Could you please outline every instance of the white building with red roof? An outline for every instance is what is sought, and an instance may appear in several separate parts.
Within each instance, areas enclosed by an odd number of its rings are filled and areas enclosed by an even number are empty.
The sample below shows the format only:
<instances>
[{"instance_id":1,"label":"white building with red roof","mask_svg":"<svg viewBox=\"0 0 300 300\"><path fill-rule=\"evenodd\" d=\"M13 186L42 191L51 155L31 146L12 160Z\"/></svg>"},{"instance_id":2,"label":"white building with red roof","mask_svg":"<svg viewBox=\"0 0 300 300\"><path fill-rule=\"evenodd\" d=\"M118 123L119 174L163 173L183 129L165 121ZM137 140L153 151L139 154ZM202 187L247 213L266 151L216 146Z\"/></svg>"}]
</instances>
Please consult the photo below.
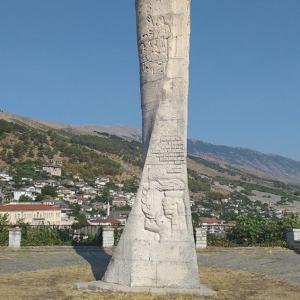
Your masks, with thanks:
<instances>
[{"instance_id":1,"label":"white building with red roof","mask_svg":"<svg viewBox=\"0 0 300 300\"><path fill-rule=\"evenodd\" d=\"M16 224L20 222L28 223L31 225L62 225L62 213L61 208L57 206L47 205L39 203L11 203L7 204L0 204L0 216L8 215L8 220L12 225Z\"/></svg>"},{"instance_id":2,"label":"white building with red roof","mask_svg":"<svg viewBox=\"0 0 300 300\"><path fill-rule=\"evenodd\" d=\"M215 234L213 233L221 234L225 232L225 228L224 221L216 218L212 218L204 217L202 218L201 219L201 227L204 228L210 233Z\"/></svg>"}]
</instances>

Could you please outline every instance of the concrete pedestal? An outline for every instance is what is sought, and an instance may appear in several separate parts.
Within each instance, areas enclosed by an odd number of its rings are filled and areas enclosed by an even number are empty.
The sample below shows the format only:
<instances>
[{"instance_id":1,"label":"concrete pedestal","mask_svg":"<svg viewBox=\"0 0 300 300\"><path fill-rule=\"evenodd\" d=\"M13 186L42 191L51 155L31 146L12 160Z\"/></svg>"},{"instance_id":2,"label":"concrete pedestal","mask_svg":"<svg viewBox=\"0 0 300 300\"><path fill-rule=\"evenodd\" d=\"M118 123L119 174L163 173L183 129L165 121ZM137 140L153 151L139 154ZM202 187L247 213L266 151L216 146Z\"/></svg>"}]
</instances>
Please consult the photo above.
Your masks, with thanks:
<instances>
[{"instance_id":1,"label":"concrete pedestal","mask_svg":"<svg viewBox=\"0 0 300 300\"><path fill-rule=\"evenodd\" d=\"M109 227L105 227L104 229L103 227L102 240L102 244L103 248L110 248L114 246L114 228Z\"/></svg>"},{"instance_id":2,"label":"concrete pedestal","mask_svg":"<svg viewBox=\"0 0 300 300\"><path fill-rule=\"evenodd\" d=\"M196 228L196 249L203 249L207 248L207 230L203 228Z\"/></svg>"},{"instance_id":3,"label":"concrete pedestal","mask_svg":"<svg viewBox=\"0 0 300 300\"><path fill-rule=\"evenodd\" d=\"M96 292L111 292L134 293L150 293L163 295L172 294L184 294L189 295L208 296L212 296L216 295L216 292L210 289L206 285L200 284L198 289L191 289L177 288L167 287L163 288L145 287L131 287L112 283L108 283L103 281L93 281L95 282L82 283L78 283L76 286L78 289L89 292L93 291Z\"/></svg>"},{"instance_id":4,"label":"concrete pedestal","mask_svg":"<svg viewBox=\"0 0 300 300\"><path fill-rule=\"evenodd\" d=\"M17 228L13 228L9 229L9 248L17 249L20 248L21 244L21 228L15 227Z\"/></svg>"}]
</instances>

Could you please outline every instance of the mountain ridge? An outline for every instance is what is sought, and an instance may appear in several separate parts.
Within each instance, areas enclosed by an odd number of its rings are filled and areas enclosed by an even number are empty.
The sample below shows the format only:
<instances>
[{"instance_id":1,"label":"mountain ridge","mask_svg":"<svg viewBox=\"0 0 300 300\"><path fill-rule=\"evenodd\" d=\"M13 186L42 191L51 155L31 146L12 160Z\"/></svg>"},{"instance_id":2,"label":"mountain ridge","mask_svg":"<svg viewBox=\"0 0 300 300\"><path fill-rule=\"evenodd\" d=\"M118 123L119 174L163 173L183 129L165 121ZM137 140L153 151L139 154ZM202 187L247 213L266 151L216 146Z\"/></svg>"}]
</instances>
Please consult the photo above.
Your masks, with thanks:
<instances>
[{"instance_id":1,"label":"mountain ridge","mask_svg":"<svg viewBox=\"0 0 300 300\"><path fill-rule=\"evenodd\" d=\"M288 183L300 185L300 161L289 158L276 154L268 154L252 149L241 147L234 147L223 145L216 145L196 139L188 139L188 153L193 156L199 157L219 164L222 166L230 166L258 177L281 181ZM103 134L117 136L130 141L141 141L141 130L137 128L131 128L124 125L68 125L50 122L36 120L8 113L0 112L0 119L23 123L29 126L34 126L39 129L46 130L53 129L78 135L88 134L101 136Z\"/></svg>"}]
</instances>

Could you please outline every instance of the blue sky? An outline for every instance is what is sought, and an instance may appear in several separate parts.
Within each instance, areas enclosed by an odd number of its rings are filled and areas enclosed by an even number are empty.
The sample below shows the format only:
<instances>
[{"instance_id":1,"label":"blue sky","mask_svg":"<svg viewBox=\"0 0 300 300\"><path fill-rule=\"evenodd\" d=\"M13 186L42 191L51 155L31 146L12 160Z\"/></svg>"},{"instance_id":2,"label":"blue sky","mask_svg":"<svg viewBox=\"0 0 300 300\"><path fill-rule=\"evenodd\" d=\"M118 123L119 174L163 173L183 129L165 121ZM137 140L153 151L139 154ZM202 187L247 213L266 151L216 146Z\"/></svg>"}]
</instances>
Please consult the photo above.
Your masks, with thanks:
<instances>
[{"instance_id":1,"label":"blue sky","mask_svg":"<svg viewBox=\"0 0 300 300\"><path fill-rule=\"evenodd\" d=\"M138 66L136 42L134 0L117 0L113 1L95 0L0 0L0 109L35 118L71 124L123 124L135 127L141 127ZM213 143L246 147L269 153L277 153L300 160L300 114L300 0L192 0L192 34L191 47L189 136Z\"/></svg>"}]
</instances>

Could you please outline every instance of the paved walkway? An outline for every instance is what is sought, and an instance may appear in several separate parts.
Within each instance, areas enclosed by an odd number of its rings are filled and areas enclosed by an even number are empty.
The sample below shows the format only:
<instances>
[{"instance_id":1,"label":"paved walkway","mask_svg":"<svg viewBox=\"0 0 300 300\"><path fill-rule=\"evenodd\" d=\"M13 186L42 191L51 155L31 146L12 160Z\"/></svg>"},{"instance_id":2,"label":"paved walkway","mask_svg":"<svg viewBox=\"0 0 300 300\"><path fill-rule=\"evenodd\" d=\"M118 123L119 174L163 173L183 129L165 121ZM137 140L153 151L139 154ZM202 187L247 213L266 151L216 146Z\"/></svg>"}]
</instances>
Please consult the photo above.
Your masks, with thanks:
<instances>
[{"instance_id":1,"label":"paved walkway","mask_svg":"<svg viewBox=\"0 0 300 300\"><path fill-rule=\"evenodd\" d=\"M198 261L200 266L217 267L222 267L251 272L286 280L290 282L300 284L300 254L295 253L294 251L280 248L229 248L225 249L219 248L212 248L198 253Z\"/></svg>"},{"instance_id":2,"label":"paved walkway","mask_svg":"<svg viewBox=\"0 0 300 300\"><path fill-rule=\"evenodd\" d=\"M212 248L198 253L198 258L199 266L232 268L266 275L286 280L300 285L300 255L288 250L282 249L248 248L236 249ZM110 259L110 255L98 248L94 247L83 247L75 249L68 247L38 247L36 248L24 248L17 251L13 251L6 248L0 248L0 274L23 272L60 267L64 267L90 264L97 278L101 277L101 273Z\"/></svg>"}]
</instances>

